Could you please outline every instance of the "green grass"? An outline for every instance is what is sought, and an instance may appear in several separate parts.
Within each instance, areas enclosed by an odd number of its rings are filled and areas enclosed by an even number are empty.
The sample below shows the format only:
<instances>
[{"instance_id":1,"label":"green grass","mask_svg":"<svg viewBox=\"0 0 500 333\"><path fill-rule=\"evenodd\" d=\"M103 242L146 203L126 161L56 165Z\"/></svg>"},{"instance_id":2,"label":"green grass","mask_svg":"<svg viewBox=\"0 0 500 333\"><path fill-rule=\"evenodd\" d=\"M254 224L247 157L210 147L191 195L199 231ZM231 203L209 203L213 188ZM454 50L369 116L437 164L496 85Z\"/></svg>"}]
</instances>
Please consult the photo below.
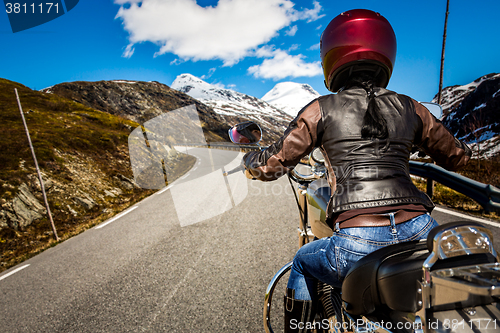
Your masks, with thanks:
<instances>
[{"instance_id":1,"label":"green grass","mask_svg":"<svg viewBox=\"0 0 500 333\"><path fill-rule=\"evenodd\" d=\"M0 142L0 180L18 186L26 176L29 171L20 167L21 161L25 161L25 165L33 165L33 161L13 88L17 88L36 155L41 167L64 173L65 169L63 160L57 157L56 150L67 153L79 153L92 157L97 164L107 172L114 173L130 174L130 170L111 170L104 151L117 158L124 158L123 154L118 153L118 147L127 144L127 139L130 132L129 128L138 126L138 124L123 118L94 110L79 104L51 94L47 94L32 90L19 84L0 78L0 117L3 127L4 138ZM4 187L0 187L0 198L4 196L7 191Z\"/></svg>"},{"instance_id":2,"label":"green grass","mask_svg":"<svg viewBox=\"0 0 500 333\"><path fill-rule=\"evenodd\" d=\"M439 183L435 183L434 194L432 198L433 202L437 204L442 205L458 210L480 216L492 219L500 220L500 215L497 213L485 213L481 205L472 199L462 194ZM479 162L480 166L478 169L478 160L471 160L465 168L457 172L462 175L485 184L490 184L500 188L500 173L497 171L500 167L500 159L498 158L487 160L483 160ZM426 192L427 181L423 180L412 179L414 183L421 191Z\"/></svg>"}]
</instances>

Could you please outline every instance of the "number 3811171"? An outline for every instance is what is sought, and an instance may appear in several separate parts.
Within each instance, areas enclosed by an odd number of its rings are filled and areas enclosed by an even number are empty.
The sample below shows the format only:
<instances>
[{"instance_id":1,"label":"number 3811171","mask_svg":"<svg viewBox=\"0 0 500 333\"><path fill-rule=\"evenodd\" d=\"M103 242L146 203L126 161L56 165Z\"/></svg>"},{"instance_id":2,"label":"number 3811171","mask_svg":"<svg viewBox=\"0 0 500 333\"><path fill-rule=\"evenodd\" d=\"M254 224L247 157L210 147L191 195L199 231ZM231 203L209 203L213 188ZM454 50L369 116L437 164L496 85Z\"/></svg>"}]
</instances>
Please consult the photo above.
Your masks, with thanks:
<instances>
[{"instance_id":1,"label":"number 3811171","mask_svg":"<svg viewBox=\"0 0 500 333\"><path fill-rule=\"evenodd\" d=\"M59 3L41 3L37 4L33 3L30 4L26 3L5 3L7 15L12 13L17 14L48 14L52 11L59 12Z\"/></svg>"}]
</instances>

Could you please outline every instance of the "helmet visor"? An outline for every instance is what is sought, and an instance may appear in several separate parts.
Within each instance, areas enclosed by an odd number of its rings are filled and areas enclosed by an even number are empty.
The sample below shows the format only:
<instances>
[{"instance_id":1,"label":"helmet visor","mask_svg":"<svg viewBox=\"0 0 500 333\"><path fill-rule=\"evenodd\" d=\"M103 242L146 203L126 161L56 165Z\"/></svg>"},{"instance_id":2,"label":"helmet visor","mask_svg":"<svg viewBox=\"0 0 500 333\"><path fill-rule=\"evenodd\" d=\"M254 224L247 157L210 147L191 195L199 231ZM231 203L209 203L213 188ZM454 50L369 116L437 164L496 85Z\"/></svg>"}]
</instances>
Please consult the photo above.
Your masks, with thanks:
<instances>
[{"instance_id":1,"label":"helmet visor","mask_svg":"<svg viewBox=\"0 0 500 333\"><path fill-rule=\"evenodd\" d=\"M260 128L255 122L247 121L236 125L230 128L228 133L230 138L232 142L236 143L245 144L257 143L261 140L262 132Z\"/></svg>"}]
</instances>

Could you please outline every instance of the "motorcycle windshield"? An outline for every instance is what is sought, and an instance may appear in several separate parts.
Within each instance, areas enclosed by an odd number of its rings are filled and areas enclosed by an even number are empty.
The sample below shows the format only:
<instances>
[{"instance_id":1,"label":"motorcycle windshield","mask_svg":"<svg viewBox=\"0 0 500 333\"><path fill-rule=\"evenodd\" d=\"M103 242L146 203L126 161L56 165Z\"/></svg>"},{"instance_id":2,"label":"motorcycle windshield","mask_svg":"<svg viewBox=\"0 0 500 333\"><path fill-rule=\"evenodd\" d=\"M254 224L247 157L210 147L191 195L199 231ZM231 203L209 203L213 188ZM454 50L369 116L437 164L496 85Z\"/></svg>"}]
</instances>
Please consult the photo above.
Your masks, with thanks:
<instances>
[{"instance_id":1,"label":"motorcycle windshield","mask_svg":"<svg viewBox=\"0 0 500 333\"><path fill-rule=\"evenodd\" d=\"M170 190L179 222L183 226L194 224L222 214L242 202L248 194L247 181L240 167L243 154L238 146L228 141L224 142L207 142L197 110L194 104L161 115L146 122L132 131L129 137L129 150L134 179L138 186L147 189Z\"/></svg>"}]
</instances>

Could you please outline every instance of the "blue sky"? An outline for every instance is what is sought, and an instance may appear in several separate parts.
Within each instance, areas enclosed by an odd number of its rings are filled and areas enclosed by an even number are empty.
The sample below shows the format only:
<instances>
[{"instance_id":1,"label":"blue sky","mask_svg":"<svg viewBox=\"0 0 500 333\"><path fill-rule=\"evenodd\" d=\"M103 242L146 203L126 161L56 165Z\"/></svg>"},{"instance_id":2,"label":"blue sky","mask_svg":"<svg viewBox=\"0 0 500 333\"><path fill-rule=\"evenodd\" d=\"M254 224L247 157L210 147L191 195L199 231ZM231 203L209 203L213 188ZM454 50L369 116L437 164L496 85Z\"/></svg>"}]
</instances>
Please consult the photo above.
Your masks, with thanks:
<instances>
[{"instance_id":1,"label":"blue sky","mask_svg":"<svg viewBox=\"0 0 500 333\"><path fill-rule=\"evenodd\" d=\"M75 8L55 20L22 32L12 33L6 12L0 13L0 35L2 47L0 54L0 77L21 83L33 89L41 89L61 82L111 80L118 79L156 81L170 85L178 74L190 73L212 83L260 98L278 82L289 81L309 84L321 94L327 94L319 62L319 41L322 31L333 17L348 9L363 8L378 11L387 18L394 28L399 43L395 67L389 88L423 101L432 99L438 90L439 72L446 0L394 1L366 1L259 0L80 0ZM500 0L469 1L450 0L450 10L443 86L467 84L483 75L500 71L500 43L498 22Z\"/></svg>"}]
</instances>

